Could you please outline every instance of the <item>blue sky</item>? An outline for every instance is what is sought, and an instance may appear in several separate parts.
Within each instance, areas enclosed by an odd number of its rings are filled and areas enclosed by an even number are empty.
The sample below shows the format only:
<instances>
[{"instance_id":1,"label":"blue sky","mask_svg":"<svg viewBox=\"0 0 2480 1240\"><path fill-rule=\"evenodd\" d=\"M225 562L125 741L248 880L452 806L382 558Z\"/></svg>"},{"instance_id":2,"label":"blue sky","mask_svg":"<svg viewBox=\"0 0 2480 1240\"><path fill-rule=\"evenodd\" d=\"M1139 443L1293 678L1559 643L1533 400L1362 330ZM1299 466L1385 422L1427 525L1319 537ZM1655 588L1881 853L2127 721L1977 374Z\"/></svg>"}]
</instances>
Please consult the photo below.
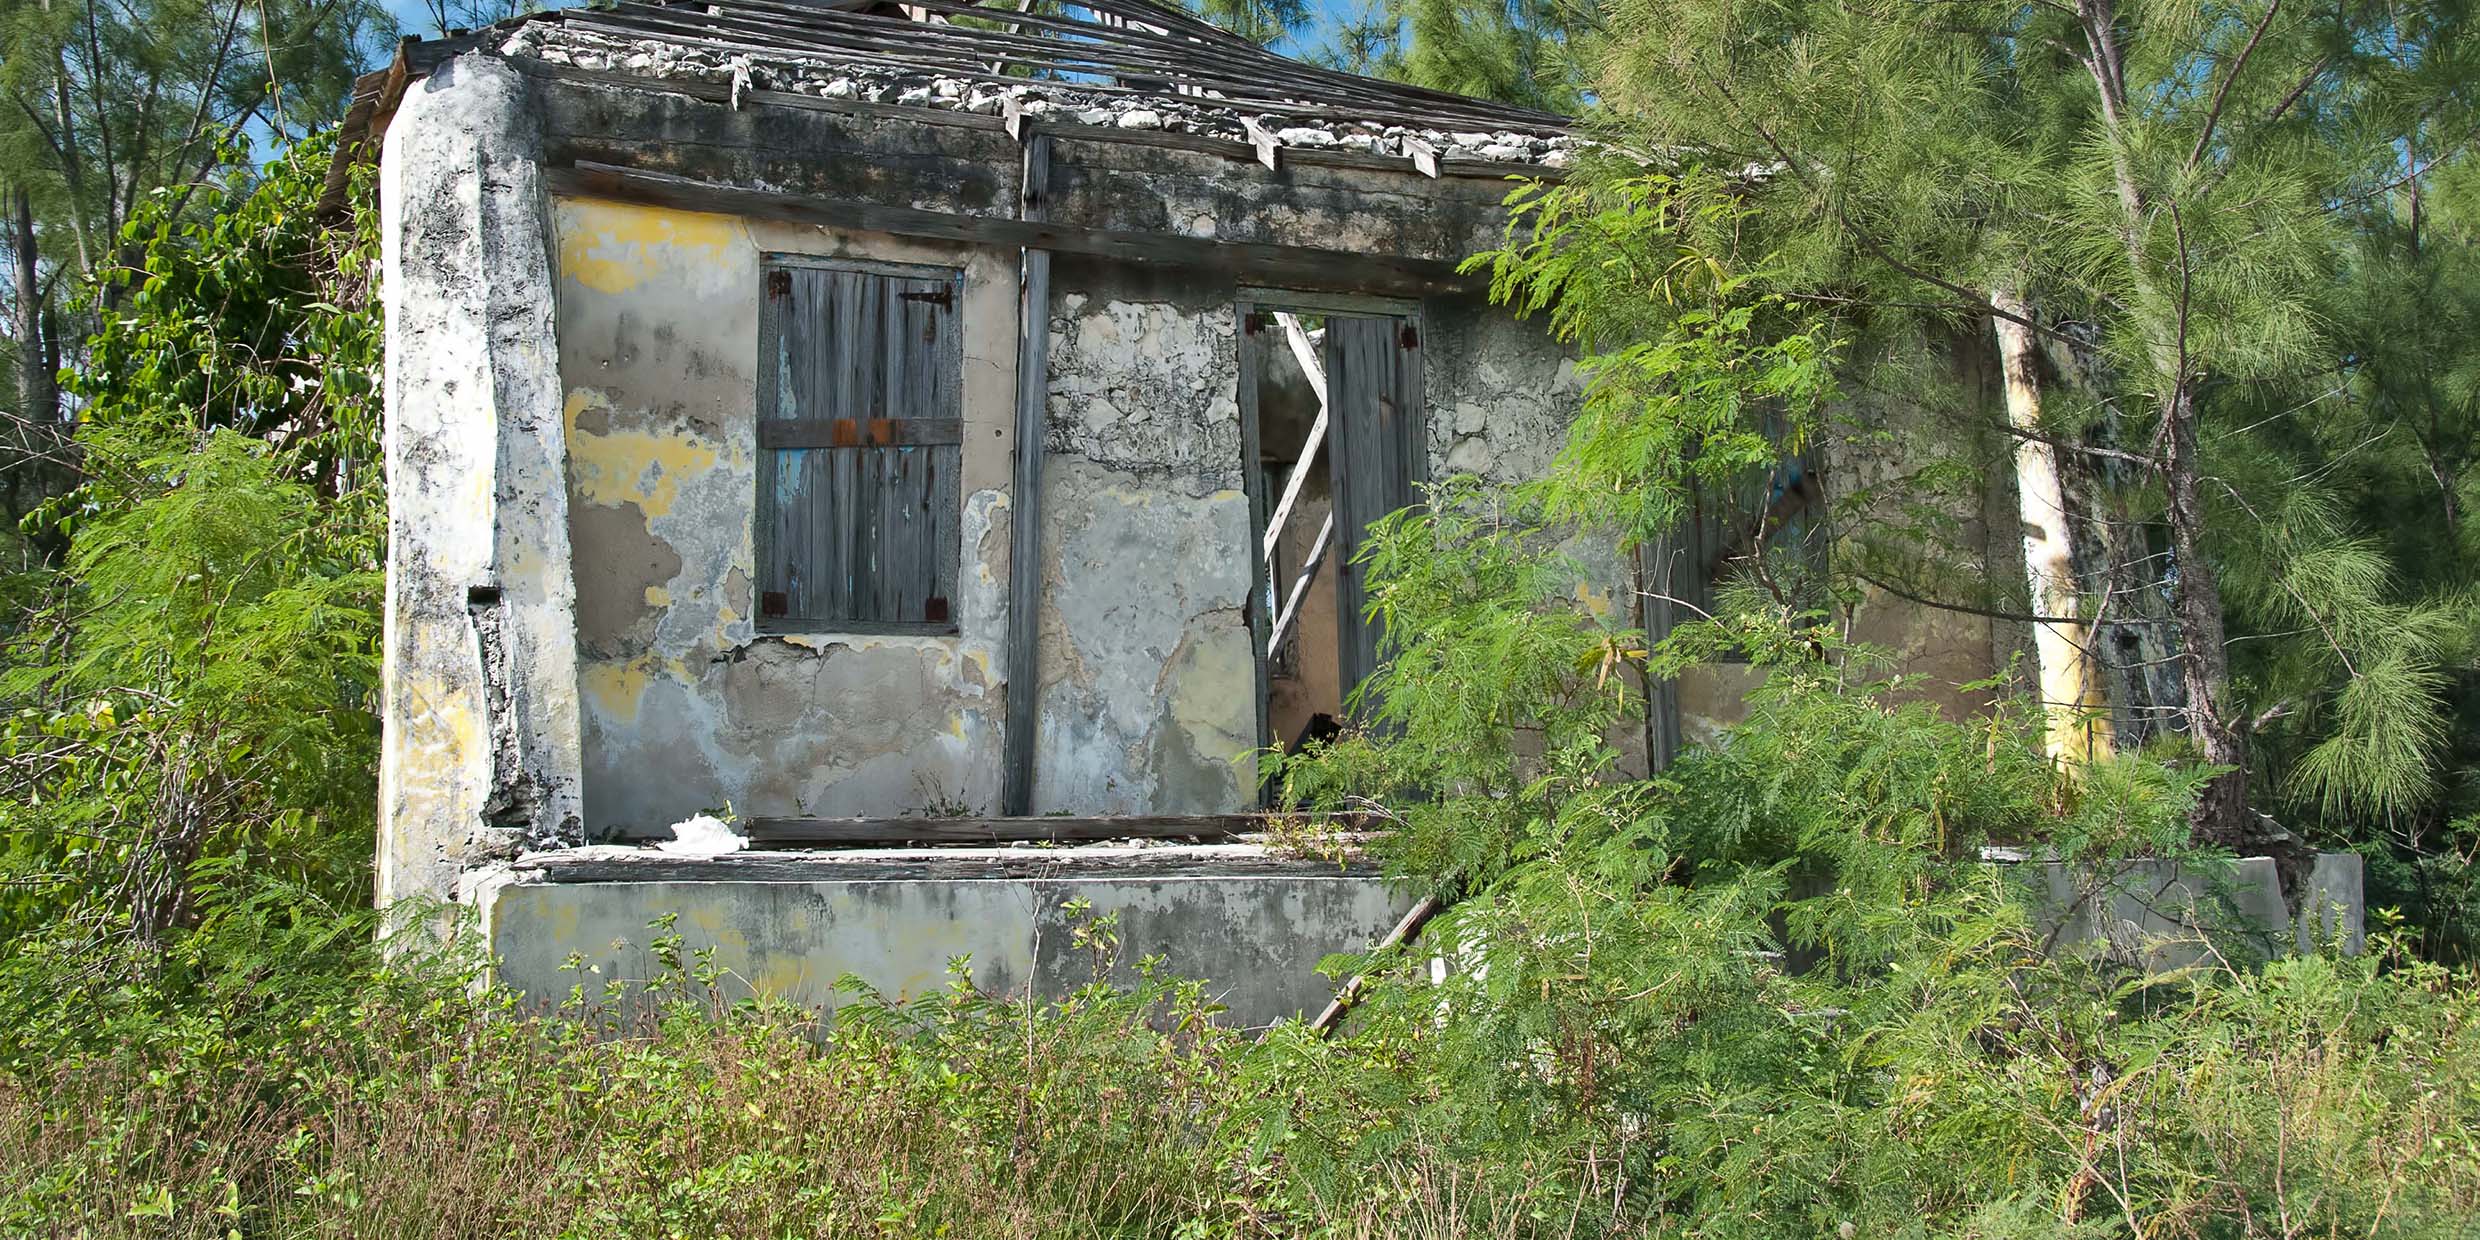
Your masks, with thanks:
<instances>
[{"instance_id":1,"label":"blue sky","mask_svg":"<svg viewBox=\"0 0 2480 1240\"><path fill-rule=\"evenodd\" d=\"M1356 13L1359 8L1358 0L1310 0L1314 16L1312 26L1298 35L1277 44L1277 50L1294 55L1321 42L1324 31L1335 23L1338 16ZM426 35L433 33L422 0L385 0L389 11L395 16L401 32ZM545 7L566 7L558 0L546 0Z\"/></svg>"}]
</instances>

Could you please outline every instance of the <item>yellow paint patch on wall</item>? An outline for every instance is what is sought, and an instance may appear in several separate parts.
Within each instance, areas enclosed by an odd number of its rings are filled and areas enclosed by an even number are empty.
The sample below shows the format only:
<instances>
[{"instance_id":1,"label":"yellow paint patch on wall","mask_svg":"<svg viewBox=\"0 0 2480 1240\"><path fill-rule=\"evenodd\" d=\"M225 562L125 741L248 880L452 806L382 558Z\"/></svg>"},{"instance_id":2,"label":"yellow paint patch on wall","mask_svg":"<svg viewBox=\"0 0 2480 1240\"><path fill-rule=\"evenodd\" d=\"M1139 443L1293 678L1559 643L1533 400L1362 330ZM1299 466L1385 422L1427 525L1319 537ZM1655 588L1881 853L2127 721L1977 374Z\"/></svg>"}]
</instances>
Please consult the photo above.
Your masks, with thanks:
<instances>
[{"instance_id":1,"label":"yellow paint patch on wall","mask_svg":"<svg viewBox=\"0 0 2480 1240\"><path fill-rule=\"evenodd\" d=\"M427 777L399 781L392 815L402 823L430 819L440 822L457 821L469 808L460 803L460 794L466 791L458 775L474 770L483 750L481 721L467 699L439 677L407 673L398 686L401 722L392 741L397 748L396 761L402 770L432 773Z\"/></svg>"},{"instance_id":2,"label":"yellow paint patch on wall","mask_svg":"<svg viewBox=\"0 0 2480 1240\"><path fill-rule=\"evenodd\" d=\"M638 715L643 696L652 681L652 660L642 658L623 662L591 662L581 669L580 682L600 716L620 722L633 722Z\"/></svg>"},{"instance_id":3,"label":"yellow paint patch on wall","mask_svg":"<svg viewBox=\"0 0 2480 1240\"><path fill-rule=\"evenodd\" d=\"M671 592L666 588L659 586L649 586L644 588L643 595L645 603L650 606L668 606L672 600Z\"/></svg>"},{"instance_id":4,"label":"yellow paint patch on wall","mask_svg":"<svg viewBox=\"0 0 2480 1240\"><path fill-rule=\"evenodd\" d=\"M687 432L657 434L640 431L585 432L577 427L580 414L606 400L600 392L581 388L569 394L564 411L572 476L577 497L583 502L611 506L635 503L649 520L668 513L677 500L681 484L714 469L719 459L717 444Z\"/></svg>"},{"instance_id":5,"label":"yellow paint patch on wall","mask_svg":"<svg viewBox=\"0 0 2480 1240\"><path fill-rule=\"evenodd\" d=\"M1579 582L1575 589L1575 595L1579 603L1594 616L1605 619L1610 616L1612 608L1611 597L1607 592L1594 590L1588 583Z\"/></svg>"},{"instance_id":6,"label":"yellow paint patch on wall","mask_svg":"<svg viewBox=\"0 0 2480 1240\"><path fill-rule=\"evenodd\" d=\"M741 236L741 223L732 217L584 200L561 200L555 213L561 276L602 294L620 294L630 291L660 269L686 264L719 263Z\"/></svg>"}]
</instances>

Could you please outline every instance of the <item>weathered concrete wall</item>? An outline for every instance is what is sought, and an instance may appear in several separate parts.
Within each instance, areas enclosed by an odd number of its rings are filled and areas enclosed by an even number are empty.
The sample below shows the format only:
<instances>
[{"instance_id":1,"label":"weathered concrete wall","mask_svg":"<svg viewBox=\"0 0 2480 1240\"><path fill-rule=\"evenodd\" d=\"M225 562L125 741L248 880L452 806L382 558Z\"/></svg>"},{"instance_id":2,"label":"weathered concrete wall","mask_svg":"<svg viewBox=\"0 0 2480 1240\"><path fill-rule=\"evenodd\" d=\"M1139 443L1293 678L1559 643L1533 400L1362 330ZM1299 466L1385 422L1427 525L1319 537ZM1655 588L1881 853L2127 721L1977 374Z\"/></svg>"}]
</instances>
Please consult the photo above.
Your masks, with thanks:
<instances>
[{"instance_id":1,"label":"weathered concrete wall","mask_svg":"<svg viewBox=\"0 0 2480 1240\"><path fill-rule=\"evenodd\" d=\"M641 87L591 81L529 63L528 71L540 76L547 153L554 162L588 161L791 195L1001 218L1014 215L1022 148L996 117L926 111L899 119L878 113L856 114L828 101L772 95L765 105L738 107L691 82L647 82ZM1343 257L1385 257L1448 265L1498 241L1509 182L1495 174L1422 177L1405 161L1322 161L1322 153L1287 152L1278 171L1268 173L1237 145L1198 143L1210 151L1110 140L1107 135L1065 134L1056 141L1050 219L1068 225L1309 248Z\"/></svg>"},{"instance_id":2,"label":"weathered concrete wall","mask_svg":"<svg viewBox=\"0 0 2480 1240\"><path fill-rule=\"evenodd\" d=\"M694 812L727 806L743 816L890 814L919 809L984 810L995 800L1002 698L1015 275L1005 253L589 201L561 201L554 212L589 827L603 834L648 835ZM1233 284L1202 273L1064 259L1056 265L1051 313L1036 813L1213 813L1243 808L1253 799L1254 671L1246 605L1250 542L1238 405ZM754 631L755 374L759 255L773 250L952 265L964 271L966 513L958 637L761 636ZM1457 302L1422 356L1431 376L1433 469L1472 467L1509 481L1545 467L1574 404L1574 369L1536 328Z\"/></svg>"},{"instance_id":3,"label":"weathered concrete wall","mask_svg":"<svg viewBox=\"0 0 2480 1240\"><path fill-rule=\"evenodd\" d=\"M1427 440L1432 478L1467 472L1501 484L1519 483L1546 475L1561 448L1582 401L1583 381L1571 352L1552 338L1543 320L1522 321L1478 298L1432 298L1424 305L1423 378L1431 417Z\"/></svg>"},{"instance_id":4,"label":"weathered concrete wall","mask_svg":"<svg viewBox=\"0 0 2480 1240\"><path fill-rule=\"evenodd\" d=\"M531 101L525 81L499 61L473 56L451 62L408 92L385 145L380 173L386 336L385 458L391 489L382 704L386 730L380 777L379 900L448 897L462 868L519 849L574 840L581 810L566 503L544 209Z\"/></svg>"},{"instance_id":5,"label":"weathered concrete wall","mask_svg":"<svg viewBox=\"0 0 2480 1240\"><path fill-rule=\"evenodd\" d=\"M2318 951L2330 944L2355 954L2364 943L2365 900L2362 859L2351 852L2318 854L2303 881L2295 912L2286 904L2274 860L2265 857L2239 858L2216 866L2190 866L2154 859L2133 859L2101 872L2054 862L2009 863L2017 878L2028 886L2036 926L2057 949L2094 949L2117 963L2158 973L2219 959L2242 965L2277 956Z\"/></svg>"},{"instance_id":6,"label":"weathered concrete wall","mask_svg":"<svg viewBox=\"0 0 2480 1240\"><path fill-rule=\"evenodd\" d=\"M1899 365L1876 357L1847 368L1841 406L1829 413L1823 484L1832 515L1838 574L1867 565L1883 575L1892 561L1907 561L1899 575L1917 594L1975 605L2004 600L2025 581L2009 456L1991 424L2004 424L1993 361L1977 336L1952 336L1906 342L1911 351ZM1902 676L1907 683L1898 700L1929 700L1951 719L1970 718L1989 709L1989 694L1964 694L1957 686L1990 678L2030 639L2026 626L1918 603L1863 581L1859 605L1849 616L1851 639L1886 651L1891 661L1873 672ZM1743 699L1759 678L1750 667L1724 664L1692 668L1678 682L1683 735L1702 741L1744 717ZM1935 563L1918 558L1933 545Z\"/></svg>"},{"instance_id":7,"label":"weathered concrete wall","mask_svg":"<svg viewBox=\"0 0 2480 1240\"><path fill-rule=\"evenodd\" d=\"M741 854L696 862L628 849L588 849L500 875L478 886L477 898L500 981L539 1001L559 1001L580 983L593 995L608 981L641 982L656 976L649 922L671 913L685 954L709 947L728 974L726 999L764 992L805 1006L830 1007L846 1001L833 987L849 972L891 997L918 996L945 986L951 961L969 955L974 983L989 993L1057 995L1094 979L1094 957L1072 945L1068 901L1090 900L1093 915L1119 917L1118 981L1144 955L1162 955L1173 974L1209 980L1233 1024L1255 1026L1320 1009L1334 989L1314 968L1326 954L1366 949L1385 935L1411 902L1371 874L1269 857L1261 848L1225 846L1136 849L893 851L816 855Z\"/></svg>"},{"instance_id":8,"label":"weathered concrete wall","mask_svg":"<svg viewBox=\"0 0 2480 1240\"><path fill-rule=\"evenodd\" d=\"M1241 243L1288 245L1353 254L1399 256L1453 263L1499 243L1504 222L1501 204L1512 185L1503 175L1422 177L1402 163L1384 170L1319 165L1291 155L1272 174L1227 152L1195 151L1132 143L1072 139L1061 143L1053 183L1053 218L1126 232L1163 233Z\"/></svg>"},{"instance_id":9,"label":"weathered concrete wall","mask_svg":"<svg viewBox=\"0 0 2480 1240\"><path fill-rule=\"evenodd\" d=\"M986 808L995 798L1002 708L1008 476L1014 394L1015 270L991 251L584 200L560 200L553 213L559 259L558 314L577 592L576 632L583 697L587 824L601 835L653 834L692 813L728 806L743 816L880 815L937 808ZM756 419L760 256L773 252L859 257L962 269L964 509L955 637L758 634L755 619Z\"/></svg>"},{"instance_id":10,"label":"weathered concrete wall","mask_svg":"<svg viewBox=\"0 0 2480 1240\"><path fill-rule=\"evenodd\" d=\"M1241 760L1257 743L1253 644L1244 608L1251 581L1249 504L1243 488L1233 291L1228 284L1184 274L1062 260L1054 265L1043 521L1044 589L1040 642L1041 712L1036 750L1034 812L1227 813L1253 801L1254 767Z\"/></svg>"}]
</instances>

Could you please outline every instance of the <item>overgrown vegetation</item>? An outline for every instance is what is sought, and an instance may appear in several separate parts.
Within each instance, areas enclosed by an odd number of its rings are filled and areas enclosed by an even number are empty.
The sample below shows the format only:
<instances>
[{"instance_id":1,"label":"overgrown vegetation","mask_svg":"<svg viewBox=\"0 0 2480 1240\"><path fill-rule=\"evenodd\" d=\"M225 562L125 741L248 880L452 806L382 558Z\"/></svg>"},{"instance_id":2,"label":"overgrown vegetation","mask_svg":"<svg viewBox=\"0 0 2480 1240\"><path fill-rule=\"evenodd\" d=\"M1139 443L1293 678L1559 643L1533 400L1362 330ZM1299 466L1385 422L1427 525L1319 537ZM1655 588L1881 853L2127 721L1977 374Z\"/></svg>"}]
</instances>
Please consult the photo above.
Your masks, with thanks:
<instances>
[{"instance_id":1,"label":"overgrown vegetation","mask_svg":"<svg viewBox=\"0 0 2480 1240\"><path fill-rule=\"evenodd\" d=\"M1286 770L1294 794L1391 814L1393 864L1459 901L1411 948L1343 965L1372 979L1340 1035L1218 1028L1203 985L1158 974L1041 1004L953 989L905 1004L861 994L829 1020L762 1001L666 924L646 928L662 977L580 979L569 1001L543 1009L467 985L470 963L378 942L364 884L376 508L370 472L368 232L310 218L322 152L305 148L226 201L216 223L148 235L149 278L98 342L89 396L97 481L62 506L72 550L12 666L10 935L0 965L0 1231L47 1236L1541 1235L2134 1236L2459 1235L2480 1205L2480 1008L2467 979L2419 958L2394 928L2358 957L2224 960L2150 979L2113 956L2049 952L2009 880L1975 861L1985 839L2039 839L2091 861L2180 849L2204 769L2126 755L2064 783L2040 750L2036 713L2004 695L1981 721L1950 721L1761 575L1729 610L1657 643L1573 601L1573 549L1662 529L1688 485L1772 461L1780 436L1827 433L1835 350L1816 319L1686 246L1677 208L1736 210L1693 194L1589 218L1666 274L1634 285L1556 245L1501 255L1500 289L1575 334L1630 306L1646 315L1592 365L1588 409L1554 476L1511 494L1455 484L1387 526L1371 566L1399 651L1375 690L1384 722ZM1764 675L1746 721L1650 780L1626 774L1617 742L1642 722L1641 667L1672 671L1731 647ZM1112 927L1093 921L1082 938L1107 963Z\"/></svg>"},{"instance_id":2,"label":"overgrown vegetation","mask_svg":"<svg viewBox=\"0 0 2480 1240\"><path fill-rule=\"evenodd\" d=\"M1341 1030L1220 1028L1205 986L1139 961L1137 984L1035 1002L955 987L906 1003L860 993L830 1018L766 1001L665 922L645 928L660 977L580 977L568 1001L536 1005L472 984L475 964L424 940L386 943L368 906L381 489L376 473L374 228L366 210L319 214L328 151L314 140L260 170L231 153L201 188L147 199L120 240L128 262L89 292L97 331L70 372L81 484L36 514L60 559L10 581L27 613L0 658L0 1234L36 1236L1217 1236L2454 1237L2480 1215L2480 992L2455 960L2469 782L2457 596L2472 520L2463 368L2422 361L2458 348L2464 235L2437 223L2367 228L2313 296L2351 353L2330 418L2228 431L2234 494L2275 491L2286 468L2317 472L2283 501L2281 539L2217 535L2235 627L2267 639L2234 659L2244 687L2315 722L2257 731L2267 803L2329 809L2328 839L2399 830L2404 881L2434 892L2416 925L2380 915L2366 950L2264 961L2200 938L2193 967L2152 975L2123 950L2055 951L2009 873L1979 861L1988 841L2035 842L2100 874L2131 857L2217 862L2190 844L2193 806L2223 772L2174 742L2102 756L2066 778L2043 751L2043 708L2010 676L1965 689L1988 709L1950 718L1846 629L1864 589L1758 553L1715 611L1651 640L1627 606L1579 607L1622 553L1675 527L1692 488L1722 488L1812 442L1883 434L1841 388L1872 325L1845 296L1888 287L1782 217L1742 176L1627 166L1521 194L1508 249L1485 260L1497 295L1589 353L1586 406L1552 475L1510 491L1452 479L1377 536L1369 573L1394 655L1364 701L1375 725L1283 767L1291 798L1381 819L1380 851L1404 880L1452 902L1413 944L1335 966L1367 980ZM1728 655L1751 665L1748 716L1649 777L1639 763L1651 683ZM1866 11L1761 13L1765 39L1882 37ZM2334 741L2402 750L2358 767L2297 775ZM2199 386L2212 418L2237 418L2278 393ZM1105 978L1113 927L1094 919L1079 932ZM2420 697L2421 711L2353 720L2393 692Z\"/></svg>"}]
</instances>

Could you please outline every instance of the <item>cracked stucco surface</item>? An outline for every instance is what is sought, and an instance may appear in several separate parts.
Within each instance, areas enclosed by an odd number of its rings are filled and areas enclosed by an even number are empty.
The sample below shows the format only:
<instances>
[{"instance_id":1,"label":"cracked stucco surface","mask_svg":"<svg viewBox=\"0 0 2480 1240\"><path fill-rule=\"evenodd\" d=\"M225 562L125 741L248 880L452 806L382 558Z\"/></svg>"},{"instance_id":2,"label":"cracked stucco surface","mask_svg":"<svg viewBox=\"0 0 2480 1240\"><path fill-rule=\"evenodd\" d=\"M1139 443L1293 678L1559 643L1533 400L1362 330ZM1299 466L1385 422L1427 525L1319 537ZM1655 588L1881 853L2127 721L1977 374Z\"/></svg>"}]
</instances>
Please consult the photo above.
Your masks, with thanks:
<instances>
[{"instance_id":1,"label":"cracked stucco surface","mask_svg":"<svg viewBox=\"0 0 2480 1240\"><path fill-rule=\"evenodd\" d=\"M579 825L578 723L553 332L533 101L525 83L502 62L467 57L446 65L408 93L381 155L383 295L387 324L384 450L390 488L382 711L386 724L379 783L378 899L448 898L461 869L524 848L574 842Z\"/></svg>"},{"instance_id":2,"label":"cracked stucco surface","mask_svg":"<svg viewBox=\"0 0 2480 1240\"><path fill-rule=\"evenodd\" d=\"M1228 293L1203 280L1182 288L1123 276L1091 264L1061 264L1052 309L1044 501L1045 593L1041 627L1040 734L1036 746L1035 813L1211 813L1244 808L1253 798L1254 777L1244 757L1257 743L1254 654L1244 606L1250 585L1248 501L1243 486L1233 306Z\"/></svg>"},{"instance_id":3,"label":"cracked stucco surface","mask_svg":"<svg viewBox=\"0 0 2480 1240\"><path fill-rule=\"evenodd\" d=\"M1015 270L991 253L581 200L561 200L553 213L559 263L558 297L588 827L601 835L644 836L696 811L728 807L744 817L989 810L996 800L1004 695ZM1211 282L1093 278L1062 280L1053 303L1036 812L1206 814L1244 807L1254 782L1239 761L1256 744L1253 659L1244 606L1249 580L1230 294ZM760 255L791 251L954 266L963 269L965 514L955 637L757 634L754 626L755 363Z\"/></svg>"},{"instance_id":4,"label":"cracked stucco surface","mask_svg":"<svg viewBox=\"0 0 2480 1240\"><path fill-rule=\"evenodd\" d=\"M744 816L887 814L936 806L981 808L995 799L1003 651L1007 465L1013 401L1014 270L1007 264L969 250L602 202L564 199L555 204L561 363L569 460L588 826L600 835L651 835L695 811L727 807ZM772 252L852 256L963 269L965 492L955 637L874 636L828 633L761 635L755 630L756 373L761 255Z\"/></svg>"}]
</instances>

